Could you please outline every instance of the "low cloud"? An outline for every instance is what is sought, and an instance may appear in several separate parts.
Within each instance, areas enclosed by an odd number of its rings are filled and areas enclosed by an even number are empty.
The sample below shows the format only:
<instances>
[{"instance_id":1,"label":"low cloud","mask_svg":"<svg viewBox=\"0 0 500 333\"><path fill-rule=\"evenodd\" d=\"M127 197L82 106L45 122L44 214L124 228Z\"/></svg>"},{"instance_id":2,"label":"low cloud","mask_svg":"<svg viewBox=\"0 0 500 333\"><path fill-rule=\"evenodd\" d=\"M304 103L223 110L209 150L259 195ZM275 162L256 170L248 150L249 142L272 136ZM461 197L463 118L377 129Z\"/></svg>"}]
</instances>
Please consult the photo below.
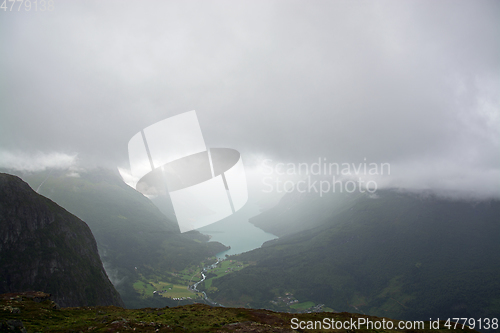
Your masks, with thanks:
<instances>
[{"instance_id":1,"label":"low cloud","mask_svg":"<svg viewBox=\"0 0 500 333\"><path fill-rule=\"evenodd\" d=\"M132 175L130 171L124 168L117 167L119 168L117 168L124 182L131 187L135 189L137 184L139 180L139 178Z\"/></svg>"},{"instance_id":2,"label":"low cloud","mask_svg":"<svg viewBox=\"0 0 500 333\"><path fill-rule=\"evenodd\" d=\"M77 154L68 154L57 152L43 153L45 152L39 152L32 154L2 150L0 150L0 168L11 169L11 170L29 172L36 172L43 171L47 169L67 169L75 165L77 161Z\"/></svg>"},{"instance_id":3,"label":"low cloud","mask_svg":"<svg viewBox=\"0 0 500 333\"><path fill-rule=\"evenodd\" d=\"M306 186L309 176L314 181L327 181L334 182L339 181L344 183L361 180L367 186L369 181L372 189L396 189L414 192L432 193L447 198L479 200L492 198L500 200L500 167L492 163L479 159L476 154L466 150L459 154L445 155L440 158L432 155L426 159L419 156L411 160L396 161L391 163L384 161L361 159L356 162L331 159L324 157L299 162L254 155L245 160L245 168L251 192L258 198L276 195L280 197L285 193L292 190L297 183L302 182L302 191L312 191ZM341 165L340 169L328 169L332 162L334 166Z\"/></svg>"},{"instance_id":4,"label":"low cloud","mask_svg":"<svg viewBox=\"0 0 500 333\"><path fill-rule=\"evenodd\" d=\"M126 278L126 276L121 277L120 279L119 274L119 273L117 269L112 267L111 263L107 262L103 262L103 266L107 274L109 279L115 288L119 286Z\"/></svg>"},{"instance_id":5,"label":"low cloud","mask_svg":"<svg viewBox=\"0 0 500 333\"><path fill-rule=\"evenodd\" d=\"M397 188L420 192L422 191L431 192L445 197L471 199L486 199L491 198L500 199L500 169L467 163L452 162L447 160L439 161L415 161L412 163L407 162L393 165L394 174L379 182L381 187L392 188Z\"/></svg>"}]
</instances>

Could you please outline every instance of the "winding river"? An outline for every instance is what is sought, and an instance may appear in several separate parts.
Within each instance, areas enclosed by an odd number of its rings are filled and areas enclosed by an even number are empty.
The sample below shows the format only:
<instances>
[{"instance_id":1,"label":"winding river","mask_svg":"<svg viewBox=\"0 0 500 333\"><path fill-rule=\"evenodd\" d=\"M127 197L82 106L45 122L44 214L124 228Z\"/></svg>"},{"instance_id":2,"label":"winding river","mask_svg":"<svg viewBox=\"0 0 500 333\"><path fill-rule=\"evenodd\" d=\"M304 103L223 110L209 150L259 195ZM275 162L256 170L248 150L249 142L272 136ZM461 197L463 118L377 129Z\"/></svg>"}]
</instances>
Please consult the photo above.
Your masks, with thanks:
<instances>
[{"instance_id":1,"label":"winding river","mask_svg":"<svg viewBox=\"0 0 500 333\"><path fill-rule=\"evenodd\" d=\"M206 277L205 273L206 273L208 269L215 268L222 260L218 258L216 263L213 264L207 267L203 268L201 273L202 277L202 279L194 284L193 286L189 287L191 291L196 292L202 293L204 296L204 300L208 303L215 306L219 306L224 307L223 305L212 300L208 298L208 297L204 291L197 290L197 286L206 279Z\"/></svg>"}]
</instances>

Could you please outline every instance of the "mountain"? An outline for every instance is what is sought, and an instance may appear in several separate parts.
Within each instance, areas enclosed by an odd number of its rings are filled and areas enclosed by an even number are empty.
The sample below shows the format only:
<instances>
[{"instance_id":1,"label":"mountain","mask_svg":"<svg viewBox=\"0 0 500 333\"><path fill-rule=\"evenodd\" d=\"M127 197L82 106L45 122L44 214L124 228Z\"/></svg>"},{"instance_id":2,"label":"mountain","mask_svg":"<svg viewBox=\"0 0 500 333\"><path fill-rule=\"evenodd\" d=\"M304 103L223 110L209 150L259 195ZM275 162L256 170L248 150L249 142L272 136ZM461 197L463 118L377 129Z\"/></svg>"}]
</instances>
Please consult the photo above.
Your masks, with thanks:
<instances>
[{"instance_id":1,"label":"mountain","mask_svg":"<svg viewBox=\"0 0 500 333\"><path fill-rule=\"evenodd\" d=\"M344 210L349 209L353 206L355 202L363 196L361 192L347 193L330 193L324 196L318 196L317 193L307 193L291 192L281 198L280 202L275 206L250 219L251 223L267 232L271 233L280 237L304 231L321 225L328 221L332 216L337 214Z\"/></svg>"},{"instance_id":2,"label":"mountain","mask_svg":"<svg viewBox=\"0 0 500 333\"><path fill-rule=\"evenodd\" d=\"M99 257L96 242L89 228L85 223L50 200L34 192L29 185L16 176L0 173L0 293L34 290L43 290L52 294L53 300L61 306L111 305L123 306L123 302L107 276Z\"/></svg>"},{"instance_id":3,"label":"mountain","mask_svg":"<svg viewBox=\"0 0 500 333\"><path fill-rule=\"evenodd\" d=\"M225 246L216 242L209 242L209 237L194 231L181 234L176 222L169 220L147 197L125 184L117 172L106 169L91 169L74 171L62 170L51 170L35 173L20 173L18 174L40 193L46 196L86 222L94 234L102 261L107 272L128 308L155 306L175 305L179 302L167 298L153 297L153 288L146 296L138 286L149 286L153 283L165 282L182 285L178 273L198 264L220 252L227 250Z\"/></svg>"},{"instance_id":4,"label":"mountain","mask_svg":"<svg viewBox=\"0 0 500 333\"><path fill-rule=\"evenodd\" d=\"M376 196L363 195L344 199L345 206L341 205L328 216L322 215L320 221L308 219L306 213L317 209L310 207L311 198L295 199L294 209L302 212L302 221L291 219L292 228L298 225L310 225L314 227L264 244L262 248L239 255L234 259L253 264L241 270L212 280L208 293L212 299L226 305L276 309L285 309L283 299L297 301L301 304L321 304L336 311L351 311L400 319L422 320L453 317L491 318L500 315L500 202L496 200L482 201L449 200L430 195L421 195L389 190L378 190ZM288 219L289 198L266 216L274 214L275 220L267 220L268 231L286 226L286 219L279 219L280 213ZM336 200L336 196L324 198L323 206L327 206L329 200Z\"/></svg>"}]
</instances>

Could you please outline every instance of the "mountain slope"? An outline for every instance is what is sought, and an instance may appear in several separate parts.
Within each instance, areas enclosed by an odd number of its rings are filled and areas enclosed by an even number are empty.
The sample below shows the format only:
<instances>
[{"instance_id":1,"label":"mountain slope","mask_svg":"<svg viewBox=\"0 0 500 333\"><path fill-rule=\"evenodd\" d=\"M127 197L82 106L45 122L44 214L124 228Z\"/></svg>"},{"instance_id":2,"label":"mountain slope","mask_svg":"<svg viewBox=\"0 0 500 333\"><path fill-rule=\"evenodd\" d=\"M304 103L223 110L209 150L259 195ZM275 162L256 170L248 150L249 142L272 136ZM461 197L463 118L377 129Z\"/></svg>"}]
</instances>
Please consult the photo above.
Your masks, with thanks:
<instances>
[{"instance_id":1,"label":"mountain slope","mask_svg":"<svg viewBox=\"0 0 500 333\"><path fill-rule=\"evenodd\" d=\"M430 196L426 197L391 191L378 191L378 198L360 197L351 207L331 216L321 226L269 242L265 247L240 255L237 259L256 263L254 265L212 281L212 298L220 303L258 307L273 308L272 300L288 291L301 302L310 301L323 304L338 311L355 311L372 315L381 315L401 319L424 319L440 317L491 317L500 314L500 201L470 202L445 200Z\"/></svg>"},{"instance_id":2,"label":"mountain slope","mask_svg":"<svg viewBox=\"0 0 500 333\"><path fill-rule=\"evenodd\" d=\"M11 175L0 173L0 293L31 290L44 290L52 294L55 301L62 306L107 305L124 306L119 295L107 277L98 254L95 240L89 228L85 223L50 200L36 193L24 182L19 178Z\"/></svg>"},{"instance_id":3,"label":"mountain slope","mask_svg":"<svg viewBox=\"0 0 500 333\"><path fill-rule=\"evenodd\" d=\"M118 173L105 169L93 169L76 173L55 170L43 173L26 173L21 176L42 194L46 196L88 223L96 239L101 257L107 272L123 299L127 307L164 306L178 303L164 298L156 298L142 299L132 285L143 277L147 282L158 280L175 283L175 278L172 274L199 263L207 258L227 249L224 245L216 242L208 242L208 237L194 231L180 235L177 224L166 218L150 200L124 183Z\"/></svg>"},{"instance_id":4,"label":"mountain slope","mask_svg":"<svg viewBox=\"0 0 500 333\"><path fill-rule=\"evenodd\" d=\"M357 200L361 198L363 194L358 192L352 193L330 193L321 197L314 193L307 193L291 192L281 198L279 204L250 219L251 223L265 231L271 233L280 237L304 231L321 225L328 221L330 217L352 207Z\"/></svg>"}]
</instances>

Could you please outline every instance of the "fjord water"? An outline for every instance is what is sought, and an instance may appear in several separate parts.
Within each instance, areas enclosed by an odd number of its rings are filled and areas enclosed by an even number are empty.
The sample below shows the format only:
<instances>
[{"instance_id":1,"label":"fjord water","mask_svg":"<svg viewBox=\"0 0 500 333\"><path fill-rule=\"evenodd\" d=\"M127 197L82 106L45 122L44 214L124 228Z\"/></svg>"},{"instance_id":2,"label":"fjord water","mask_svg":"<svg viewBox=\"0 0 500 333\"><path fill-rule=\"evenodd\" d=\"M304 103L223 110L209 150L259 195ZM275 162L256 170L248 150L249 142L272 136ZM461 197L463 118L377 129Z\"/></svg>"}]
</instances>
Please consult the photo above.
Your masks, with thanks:
<instances>
[{"instance_id":1,"label":"fjord water","mask_svg":"<svg viewBox=\"0 0 500 333\"><path fill-rule=\"evenodd\" d=\"M212 236L210 241L217 241L227 246L231 246L231 249L217 254L217 258L224 258L226 254L231 255L242 253L258 248L265 242L279 237L266 232L250 223L248 219L261 213L258 206L249 201L243 208L228 217L210 225L197 229L200 233Z\"/></svg>"}]
</instances>

